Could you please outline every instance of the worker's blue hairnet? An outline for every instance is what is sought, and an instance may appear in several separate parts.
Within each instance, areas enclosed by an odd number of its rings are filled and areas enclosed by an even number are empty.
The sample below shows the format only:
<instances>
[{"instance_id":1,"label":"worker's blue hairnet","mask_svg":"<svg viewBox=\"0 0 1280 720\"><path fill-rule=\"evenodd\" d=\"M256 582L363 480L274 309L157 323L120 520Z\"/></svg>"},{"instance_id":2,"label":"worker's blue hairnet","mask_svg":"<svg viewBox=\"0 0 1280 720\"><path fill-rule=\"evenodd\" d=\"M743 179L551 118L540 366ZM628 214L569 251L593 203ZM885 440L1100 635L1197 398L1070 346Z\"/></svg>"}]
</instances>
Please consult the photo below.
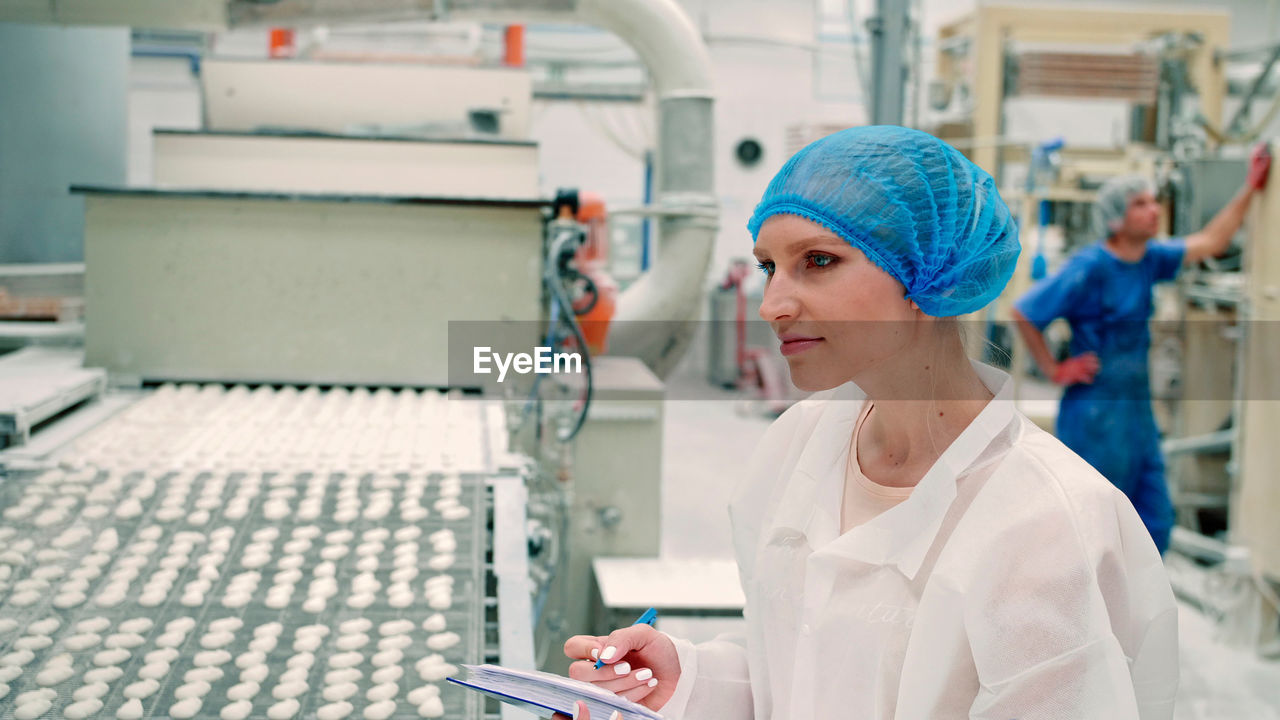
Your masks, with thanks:
<instances>
[{"instance_id":1,"label":"worker's blue hairnet","mask_svg":"<svg viewBox=\"0 0 1280 720\"><path fill-rule=\"evenodd\" d=\"M932 316L953 316L979 310L999 295L1012 275L1020 249L1017 228L990 175L969 161L957 150L925 132L894 126L871 126L845 130L811 143L788 161L771 182L748 225L754 242L764 221L777 214L793 214L816 222L840 236L899 281L922 311Z\"/></svg>"},{"instance_id":2,"label":"worker's blue hairnet","mask_svg":"<svg viewBox=\"0 0 1280 720\"><path fill-rule=\"evenodd\" d=\"M1143 192L1155 192L1155 185L1148 179L1139 175L1125 175L1111 178L1104 182L1097 192L1094 207L1094 219L1097 231L1104 237L1109 236L1118 230L1127 213L1128 205L1134 196Z\"/></svg>"}]
</instances>

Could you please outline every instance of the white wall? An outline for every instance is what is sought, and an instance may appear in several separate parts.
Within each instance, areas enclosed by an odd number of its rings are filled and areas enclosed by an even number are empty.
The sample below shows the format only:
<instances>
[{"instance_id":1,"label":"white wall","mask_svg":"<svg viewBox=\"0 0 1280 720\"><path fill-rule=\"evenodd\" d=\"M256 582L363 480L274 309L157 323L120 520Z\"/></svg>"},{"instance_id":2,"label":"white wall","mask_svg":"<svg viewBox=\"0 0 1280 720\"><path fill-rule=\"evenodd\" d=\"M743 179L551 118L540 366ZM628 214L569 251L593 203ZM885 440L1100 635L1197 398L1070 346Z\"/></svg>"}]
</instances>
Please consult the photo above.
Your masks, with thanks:
<instances>
[{"instance_id":1,"label":"white wall","mask_svg":"<svg viewBox=\"0 0 1280 720\"><path fill-rule=\"evenodd\" d=\"M186 58L156 57L132 57L129 67L128 123L128 185L148 186L153 184L152 130L156 128L173 129L199 129L202 125L202 104L198 78L193 74L190 62Z\"/></svg>"}]
</instances>

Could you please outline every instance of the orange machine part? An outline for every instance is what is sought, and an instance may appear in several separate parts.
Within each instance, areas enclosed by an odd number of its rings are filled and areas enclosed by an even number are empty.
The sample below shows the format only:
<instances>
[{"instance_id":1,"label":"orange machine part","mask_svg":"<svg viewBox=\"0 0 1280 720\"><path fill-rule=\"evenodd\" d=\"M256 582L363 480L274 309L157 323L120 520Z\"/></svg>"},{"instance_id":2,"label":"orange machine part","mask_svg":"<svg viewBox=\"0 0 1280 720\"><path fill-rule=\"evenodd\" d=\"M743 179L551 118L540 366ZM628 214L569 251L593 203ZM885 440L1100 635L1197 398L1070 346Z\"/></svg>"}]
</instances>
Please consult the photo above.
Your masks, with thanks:
<instances>
[{"instance_id":1,"label":"orange machine part","mask_svg":"<svg viewBox=\"0 0 1280 720\"><path fill-rule=\"evenodd\" d=\"M616 311L619 286L607 270L609 237L606 206L599 194L584 192L579 195L579 210L576 219L587 227L585 244L576 252L575 259L578 270L595 284L598 296L595 306L588 312L578 316L591 355L603 354L607 349L607 338L610 322Z\"/></svg>"},{"instance_id":2,"label":"orange machine part","mask_svg":"<svg viewBox=\"0 0 1280 720\"><path fill-rule=\"evenodd\" d=\"M269 34L269 57L274 58L284 58L293 56L295 47L294 30L286 28L271 28Z\"/></svg>"},{"instance_id":3,"label":"orange machine part","mask_svg":"<svg viewBox=\"0 0 1280 720\"><path fill-rule=\"evenodd\" d=\"M504 32L504 65L511 67L523 67L525 63L525 25L507 25Z\"/></svg>"}]
</instances>

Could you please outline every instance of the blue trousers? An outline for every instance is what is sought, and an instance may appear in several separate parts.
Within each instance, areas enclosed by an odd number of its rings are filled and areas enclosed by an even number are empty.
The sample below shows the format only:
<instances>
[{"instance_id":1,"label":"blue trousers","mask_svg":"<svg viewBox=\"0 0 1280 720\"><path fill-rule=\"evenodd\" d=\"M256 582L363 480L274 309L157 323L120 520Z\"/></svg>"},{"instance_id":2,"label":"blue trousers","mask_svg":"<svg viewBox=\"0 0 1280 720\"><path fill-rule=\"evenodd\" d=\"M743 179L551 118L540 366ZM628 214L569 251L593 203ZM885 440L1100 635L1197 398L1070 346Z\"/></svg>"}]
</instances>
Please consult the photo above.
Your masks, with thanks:
<instances>
[{"instance_id":1,"label":"blue trousers","mask_svg":"<svg viewBox=\"0 0 1280 720\"><path fill-rule=\"evenodd\" d=\"M1057 421L1057 432L1059 439L1101 473L1129 498L1144 523L1161 554L1167 549L1174 520L1174 511L1165 477L1165 469L1149 395L1133 393L1131 386L1122 390L1083 385L1069 387L1063 396Z\"/></svg>"}]
</instances>

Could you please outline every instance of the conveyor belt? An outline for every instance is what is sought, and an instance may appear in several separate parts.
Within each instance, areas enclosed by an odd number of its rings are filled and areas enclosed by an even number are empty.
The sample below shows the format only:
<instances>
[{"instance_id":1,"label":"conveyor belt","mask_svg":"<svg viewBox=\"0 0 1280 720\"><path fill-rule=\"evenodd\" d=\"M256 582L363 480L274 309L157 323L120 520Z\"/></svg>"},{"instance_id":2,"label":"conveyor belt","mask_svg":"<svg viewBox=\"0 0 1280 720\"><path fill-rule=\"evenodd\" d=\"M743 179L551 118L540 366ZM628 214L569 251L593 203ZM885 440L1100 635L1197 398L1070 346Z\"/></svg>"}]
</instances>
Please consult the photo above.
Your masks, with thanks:
<instances>
[{"instance_id":1,"label":"conveyor belt","mask_svg":"<svg viewBox=\"0 0 1280 720\"><path fill-rule=\"evenodd\" d=\"M12 472L0 487L0 680L9 690L0 702L0 717L221 717L325 718L480 717L477 696L444 685L452 664L482 662L486 479L491 469L492 414L478 401L452 399L439 392L191 386L164 386L72 442L53 458L57 466Z\"/></svg>"}]
</instances>

